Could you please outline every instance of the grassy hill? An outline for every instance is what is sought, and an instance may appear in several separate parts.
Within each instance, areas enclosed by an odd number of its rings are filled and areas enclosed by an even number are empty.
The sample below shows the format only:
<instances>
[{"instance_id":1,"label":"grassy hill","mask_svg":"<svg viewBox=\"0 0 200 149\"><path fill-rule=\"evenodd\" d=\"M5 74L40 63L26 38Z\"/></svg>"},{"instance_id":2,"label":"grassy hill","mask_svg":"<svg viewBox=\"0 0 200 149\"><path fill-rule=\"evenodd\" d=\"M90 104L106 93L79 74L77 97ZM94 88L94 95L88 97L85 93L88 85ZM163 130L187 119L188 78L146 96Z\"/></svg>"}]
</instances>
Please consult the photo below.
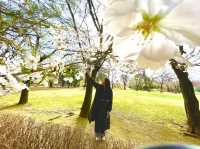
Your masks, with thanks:
<instances>
[{"instance_id":1,"label":"grassy hill","mask_svg":"<svg viewBox=\"0 0 200 149\"><path fill-rule=\"evenodd\" d=\"M184 134L186 128L185 121L185 114L182 96L180 94L162 93L154 91L155 92L149 92L129 90L118 90L114 90L113 109L111 116L111 127L106 136L133 142L134 142L134 146L138 147L155 144L172 143L200 144L200 138L197 138ZM75 128L81 128L85 132L93 135L93 131L94 123L90 124L84 119L78 117L84 94L84 89L80 88L74 89L59 89L37 90L31 90L29 98L29 103L23 106L17 105L19 94L14 94L2 97L0 97L0 113L14 113L18 115L28 116L40 122L57 123Z\"/></svg>"}]
</instances>

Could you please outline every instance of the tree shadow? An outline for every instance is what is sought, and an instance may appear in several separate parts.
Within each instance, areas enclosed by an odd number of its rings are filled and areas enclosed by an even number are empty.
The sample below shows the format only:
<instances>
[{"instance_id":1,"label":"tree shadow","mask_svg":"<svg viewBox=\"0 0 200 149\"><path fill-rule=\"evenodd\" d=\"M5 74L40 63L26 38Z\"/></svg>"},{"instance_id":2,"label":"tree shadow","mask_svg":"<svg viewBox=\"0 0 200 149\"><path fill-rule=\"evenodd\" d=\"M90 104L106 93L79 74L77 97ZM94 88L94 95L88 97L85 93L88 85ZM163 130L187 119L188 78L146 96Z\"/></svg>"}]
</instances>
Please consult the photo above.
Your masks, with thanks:
<instances>
[{"instance_id":1,"label":"tree shadow","mask_svg":"<svg viewBox=\"0 0 200 149\"><path fill-rule=\"evenodd\" d=\"M0 111L5 110L18 108L23 106L24 105L19 105L17 102L16 104L4 106L5 107L0 107Z\"/></svg>"},{"instance_id":2,"label":"tree shadow","mask_svg":"<svg viewBox=\"0 0 200 149\"><path fill-rule=\"evenodd\" d=\"M79 116L75 119L75 126L76 128L80 128L84 130L86 130L86 129L89 124L87 119L85 118L83 118Z\"/></svg>"},{"instance_id":3,"label":"tree shadow","mask_svg":"<svg viewBox=\"0 0 200 149\"><path fill-rule=\"evenodd\" d=\"M83 117L78 116L75 120L76 123L75 123L77 127L86 127L88 124L88 120L85 118L81 118Z\"/></svg>"}]
</instances>

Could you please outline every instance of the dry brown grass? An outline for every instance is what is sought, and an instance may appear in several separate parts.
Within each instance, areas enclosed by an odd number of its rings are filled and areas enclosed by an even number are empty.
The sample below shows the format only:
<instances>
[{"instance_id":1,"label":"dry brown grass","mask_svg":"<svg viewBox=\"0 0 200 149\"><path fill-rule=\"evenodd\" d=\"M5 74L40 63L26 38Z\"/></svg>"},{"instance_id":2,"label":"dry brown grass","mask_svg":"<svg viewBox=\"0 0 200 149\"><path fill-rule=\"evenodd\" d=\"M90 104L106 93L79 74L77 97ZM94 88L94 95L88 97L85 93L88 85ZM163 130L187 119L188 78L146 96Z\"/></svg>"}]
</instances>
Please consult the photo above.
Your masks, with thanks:
<instances>
[{"instance_id":1,"label":"dry brown grass","mask_svg":"<svg viewBox=\"0 0 200 149\"><path fill-rule=\"evenodd\" d=\"M92 134L86 134L83 129L75 128L73 129L69 127L57 124L50 123L38 122L26 117L8 113L0 113L0 149L129 149L134 148L134 144L130 142L125 142L121 140L117 140L109 136L106 141L103 142L95 141Z\"/></svg>"}]
</instances>

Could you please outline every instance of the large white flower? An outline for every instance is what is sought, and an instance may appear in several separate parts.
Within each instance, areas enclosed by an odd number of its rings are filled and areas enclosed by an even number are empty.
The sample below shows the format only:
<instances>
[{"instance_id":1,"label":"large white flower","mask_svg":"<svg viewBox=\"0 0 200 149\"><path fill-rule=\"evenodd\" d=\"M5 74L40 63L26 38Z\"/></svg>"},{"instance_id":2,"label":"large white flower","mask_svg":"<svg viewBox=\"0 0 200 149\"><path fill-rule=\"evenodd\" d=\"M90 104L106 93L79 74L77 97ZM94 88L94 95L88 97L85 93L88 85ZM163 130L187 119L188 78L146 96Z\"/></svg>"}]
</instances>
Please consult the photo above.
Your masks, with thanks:
<instances>
[{"instance_id":1,"label":"large white flower","mask_svg":"<svg viewBox=\"0 0 200 149\"><path fill-rule=\"evenodd\" d=\"M179 53L178 47L175 46L184 43L189 44L195 46L200 45L200 7L197 0L109 0L103 4L105 4L105 15L104 20L105 24L105 31L109 33L115 37L114 44L114 51L117 55L123 59L126 59L131 56L136 59L139 65L144 67L157 68L163 66L169 59L179 57L177 58L182 59Z\"/></svg>"}]
</instances>

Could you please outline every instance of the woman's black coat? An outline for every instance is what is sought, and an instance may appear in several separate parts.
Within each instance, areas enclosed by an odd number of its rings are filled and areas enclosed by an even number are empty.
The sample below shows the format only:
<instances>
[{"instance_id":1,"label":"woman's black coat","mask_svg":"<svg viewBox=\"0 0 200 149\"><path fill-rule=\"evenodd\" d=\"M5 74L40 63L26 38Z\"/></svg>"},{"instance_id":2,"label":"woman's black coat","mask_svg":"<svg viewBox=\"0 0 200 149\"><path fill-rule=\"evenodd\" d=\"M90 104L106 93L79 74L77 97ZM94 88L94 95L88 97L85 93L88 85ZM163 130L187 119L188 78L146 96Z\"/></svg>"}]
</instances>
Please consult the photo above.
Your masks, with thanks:
<instances>
[{"instance_id":1,"label":"woman's black coat","mask_svg":"<svg viewBox=\"0 0 200 149\"><path fill-rule=\"evenodd\" d=\"M93 81L92 82L93 84L96 89L95 97L94 98L90 113L90 117L89 120L91 121L95 121L95 132L98 133L104 133L104 131L110 128L110 117L108 113L109 112L112 110L112 102L113 94L111 88L104 88L104 86L97 83Z\"/></svg>"}]
</instances>

